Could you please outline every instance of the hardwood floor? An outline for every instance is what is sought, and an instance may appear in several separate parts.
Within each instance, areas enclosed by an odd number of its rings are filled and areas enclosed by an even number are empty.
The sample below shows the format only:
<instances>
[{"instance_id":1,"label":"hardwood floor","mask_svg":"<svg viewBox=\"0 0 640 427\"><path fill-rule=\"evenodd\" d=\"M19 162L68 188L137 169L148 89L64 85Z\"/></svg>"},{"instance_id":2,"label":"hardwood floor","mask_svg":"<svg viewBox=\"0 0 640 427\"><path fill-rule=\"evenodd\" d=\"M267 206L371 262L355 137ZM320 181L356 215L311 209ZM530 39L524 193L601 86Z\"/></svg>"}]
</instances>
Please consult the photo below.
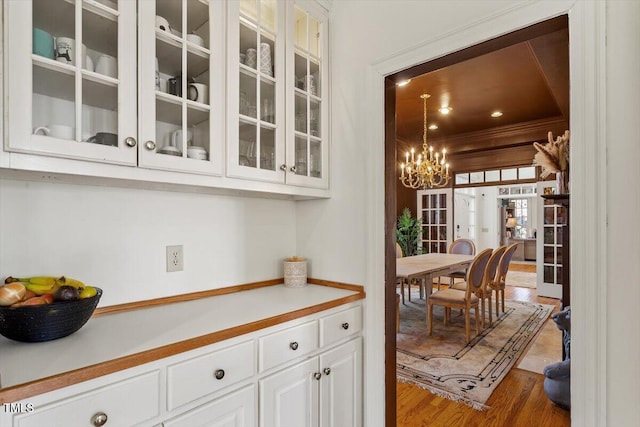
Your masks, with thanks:
<instances>
[{"instance_id":1,"label":"hardwood floor","mask_svg":"<svg viewBox=\"0 0 640 427\"><path fill-rule=\"evenodd\" d=\"M414 385L397 382L397 427L432 426L450 426L517 427L521 426L550 427L570 426L570 412L553 404L544 393L543 387L544 375L513 367L486 403L491 408L485 411L477 411L464 404L455 402L435 395ZM533 301L557 306L554 312L559 310L559 300L537 296L535 289L508 286L505 292L505 299L524 301Z\"/></svg>"}]
</instances>

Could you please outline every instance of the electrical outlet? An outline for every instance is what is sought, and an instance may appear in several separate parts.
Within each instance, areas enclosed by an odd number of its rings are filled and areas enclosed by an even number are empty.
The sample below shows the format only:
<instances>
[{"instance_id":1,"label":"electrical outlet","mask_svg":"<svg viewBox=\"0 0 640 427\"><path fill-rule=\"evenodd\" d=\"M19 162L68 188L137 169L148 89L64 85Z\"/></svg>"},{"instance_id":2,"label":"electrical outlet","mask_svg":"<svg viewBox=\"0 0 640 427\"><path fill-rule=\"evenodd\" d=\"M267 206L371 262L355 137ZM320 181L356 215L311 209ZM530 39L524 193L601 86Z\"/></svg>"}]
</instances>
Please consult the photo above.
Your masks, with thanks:
<instances>
[{"instance_id":1,"label":"electrical outlet","mask_svg":"<svg viewBox=\"0 0 640 427\"><path fill-rule=\"evenodd\" d=\"M184 269L183 246L181 245L175 245L171 246L166 246L166 272L182 271Z\"/></svg>"}]
</instances>

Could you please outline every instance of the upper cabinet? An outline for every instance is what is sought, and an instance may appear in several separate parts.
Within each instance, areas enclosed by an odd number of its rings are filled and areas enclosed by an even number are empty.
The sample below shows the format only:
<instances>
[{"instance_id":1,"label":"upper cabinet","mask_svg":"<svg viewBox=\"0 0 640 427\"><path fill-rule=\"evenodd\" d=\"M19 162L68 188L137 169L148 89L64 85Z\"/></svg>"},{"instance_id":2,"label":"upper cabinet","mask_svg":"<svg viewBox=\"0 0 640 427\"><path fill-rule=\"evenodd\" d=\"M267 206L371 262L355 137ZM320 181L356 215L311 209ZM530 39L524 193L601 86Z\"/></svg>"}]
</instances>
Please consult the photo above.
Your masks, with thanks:
<instances>
[{"instance_id":1,"label":"upper cabinet","mask_svg":"<svg viewBox=\"0 0 640 427\"><path fill-rule=\"evenodd\" d=\"M8 131L4 149L11 151L26 152L86 160L94 160L135 166L137 160L136 103L136 50L130 46L136 35L136 6L135 2L42 0L24 1L13 0L5 2L5 24L10 41L6 44L7 72L5 88L7 96Z\"/></svg>"},{"instance_id":2,"label":"upper cabinet","mask_svg":"<svg viewBox=\"0 0 640 427\"><path fill-rule=\"evenodd\" d=\"M254 179L309 187L328 188L328 85L326 81L328 74L328 61L324 57L327 41L327 13L311 2L282 2L271 0L242 0L229 3L228 18L229 23L227 68L228 82L227 168L229 176Z\"/></svg>"},{"instance_id":3,"label":"upper cabinet","mask_svg":"<svg viewBox=\"0 0 640 427\"><path fill-rule=\"evenodd\" d=\"M138 54L139 86L138 90L139 118L138 134L140 138L139 165L150 168L222 175L224 163L223 145L224 141L224 3L219 1L189 0L146 0L138 2Z\"/></svg>"},{"instance_id":4,"label":"upper cabinet","mask_svg":"<svg viewBox=\"0 0 640 427\"><path fill-rule=\"evenodd\" d=\"M246 0L235 1L181 0L5 0L6 69L7 129L2 166L112 178L225 188L314 197L327 197L329 164L328 104L327 11L312 1ZM30 155L60 158L55 160Z\"/></svg>"}]
</instances>

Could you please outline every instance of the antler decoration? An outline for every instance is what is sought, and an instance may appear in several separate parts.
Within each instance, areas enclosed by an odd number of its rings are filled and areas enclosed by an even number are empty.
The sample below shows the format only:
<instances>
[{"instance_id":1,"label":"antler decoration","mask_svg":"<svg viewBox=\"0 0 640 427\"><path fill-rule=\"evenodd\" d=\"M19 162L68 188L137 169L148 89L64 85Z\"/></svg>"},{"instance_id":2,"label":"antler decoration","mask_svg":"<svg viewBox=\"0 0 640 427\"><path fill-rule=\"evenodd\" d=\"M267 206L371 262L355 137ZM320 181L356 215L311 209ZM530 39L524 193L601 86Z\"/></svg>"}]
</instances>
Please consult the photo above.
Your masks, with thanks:
<instances>
[{"instance_id":1,"label":"antler decoration","mask_svg":"<svg viewBox=\"0 0 640 427\"><path fill-rule=\"evenodd\" d=\"M542 169L541 178L545 178L551 174L554 173L567 171L569 166L569 137L570 133L567 129L562 136L558 136L554 141L552 132L548 132L548 144L543 144L536 142L532 143L537 151L533 160L533 166L540 166Z\"/></svg>"}]
</instances>

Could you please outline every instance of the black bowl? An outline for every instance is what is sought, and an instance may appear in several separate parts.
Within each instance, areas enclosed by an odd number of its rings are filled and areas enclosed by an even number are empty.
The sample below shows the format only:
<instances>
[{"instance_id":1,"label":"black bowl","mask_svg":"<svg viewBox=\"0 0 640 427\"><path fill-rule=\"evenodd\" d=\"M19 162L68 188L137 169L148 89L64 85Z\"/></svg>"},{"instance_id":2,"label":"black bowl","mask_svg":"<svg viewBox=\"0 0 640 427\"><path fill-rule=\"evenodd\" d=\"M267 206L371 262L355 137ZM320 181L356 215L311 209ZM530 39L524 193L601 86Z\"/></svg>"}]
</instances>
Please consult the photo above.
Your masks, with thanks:
<instances>
[{"instance_id":1,"label":"black bowl","mask_svg":"<svg viewBox=\"0 0 640 427\"><path fill-rule=\"evenodd\" d=\"M98 288L95 296L73 301L62 301L44 305L40 305L16 307L0 307L0 334L12 340L24 342L40 342L52 340L67 336L79 330L91 317L102 295L102 290Z\"/></svg>"}]
</instances>

